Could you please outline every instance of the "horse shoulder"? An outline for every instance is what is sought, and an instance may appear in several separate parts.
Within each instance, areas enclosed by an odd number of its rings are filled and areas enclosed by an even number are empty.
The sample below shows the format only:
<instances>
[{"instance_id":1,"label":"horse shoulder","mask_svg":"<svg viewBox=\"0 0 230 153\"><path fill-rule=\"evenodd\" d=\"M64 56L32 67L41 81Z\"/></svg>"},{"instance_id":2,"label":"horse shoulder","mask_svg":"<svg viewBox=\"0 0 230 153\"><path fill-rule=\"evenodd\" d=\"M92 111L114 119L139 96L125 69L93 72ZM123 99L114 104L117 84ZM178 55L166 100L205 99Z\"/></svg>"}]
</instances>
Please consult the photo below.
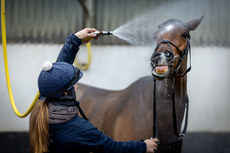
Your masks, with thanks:
<instances>
[{"instance_id":1,"label":"horse shoulder","mask_svg":"<svg viewBox=\"0 0 230 153\"><path fill-rule=\"evenodd\" d=\"M78 90L77 93L77 98L80 102L83 110L92 123L101 130L103 130L103 126L108 123L107 119L112 115L108 110L115 109L116 106L113 107L115 101L122 95L123 91L115 91L102 89L86 85L82 84L79 84Z\"/></svg>"},{"instance_id":2,"label":"horse shoulder","mask_svg":"<svg viewBox=\"0 0 230 153\"><path fill-rule=\"evenodd\" d=\"M114 138L118 140L133 140L147 138L152 135L152 113L153 85L152 78L151 76L147 76L139 79L133 83L125 90L129 91L124 95L123 102L124 103L120 103L120 109L119 113L114 120Z\"/></svg>"},{"instance_id":3,"label":"horse shoulder","mask_svg":"<svg viewBox=\"0 0 230 153\"><path fill-rule=\"evenodd\" d=\"M133 127L139 127L141 122L144 123L146 122L146 119L140 119L148 114L151 103L152 95L152 76L148 76L139 79L123 90L115 91L106 90L93 87L81 84L79 86L80 91L78 92L81 103L84 110L90 119L90 121L106 134L118 140L122 140L135 139L138 134L127 134L132 132ZM132 137L128 136L132 135Z\"/></svg>"}]
</instances>

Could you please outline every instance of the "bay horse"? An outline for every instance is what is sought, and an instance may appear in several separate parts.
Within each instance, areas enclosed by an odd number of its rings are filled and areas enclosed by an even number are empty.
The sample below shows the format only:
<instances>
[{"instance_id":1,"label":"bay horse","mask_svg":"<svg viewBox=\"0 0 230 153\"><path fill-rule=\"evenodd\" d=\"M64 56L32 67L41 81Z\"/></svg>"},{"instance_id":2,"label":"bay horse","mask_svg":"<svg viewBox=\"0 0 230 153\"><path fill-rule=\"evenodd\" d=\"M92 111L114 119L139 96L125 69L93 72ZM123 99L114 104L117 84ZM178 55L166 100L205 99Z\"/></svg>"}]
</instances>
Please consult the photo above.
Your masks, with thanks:
<instances>
[{"instance_id":1,"label":"bay horse","mask_svg":"<svg viewBox=\"0 0 230 153\"><path fill-rule=\"evenodd\" d=\"M81 84L78 85L77 99L81 102L81 106L89 119L96 127L107 135L118 141L137 140L146 139L152 137L154 132L153 127L154 114L156 114L156 134L160 142L157 152L164 153L162 152L179 153L182 151L182 134L180 134L182 122L183 121L185 109L188 104L187 85L187 78L186 74L188 71L187 66L188 56L188 52L190 52L190 30L195 30L200 23L203 17L192 20L186 23L184 23L176 19L171 19L158 26L158 29L154 35L156 46L155 50L150 58L150 62L152 66L152 76L147 76L139 79L123 90L117 91L111 91L97 88ZM153 112L154 108L153 102L155 98L155 112ZM176 119L174 119L172 114L175 114Z\"/></svg>"}]
</instances>

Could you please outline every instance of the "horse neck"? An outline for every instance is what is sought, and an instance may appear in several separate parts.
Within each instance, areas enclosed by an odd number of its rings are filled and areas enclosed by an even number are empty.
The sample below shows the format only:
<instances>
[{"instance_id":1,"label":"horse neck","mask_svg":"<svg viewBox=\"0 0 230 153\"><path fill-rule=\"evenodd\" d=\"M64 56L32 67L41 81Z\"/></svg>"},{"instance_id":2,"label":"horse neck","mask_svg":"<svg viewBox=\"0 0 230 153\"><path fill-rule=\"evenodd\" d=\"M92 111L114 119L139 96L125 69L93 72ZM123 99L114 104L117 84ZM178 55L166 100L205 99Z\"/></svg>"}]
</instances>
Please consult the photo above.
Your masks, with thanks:
<instances>
[{"instance_id":1,"label":"horse neck","mask_svg":"<svg viewBox=\"0 0 230 153\"><path fill-rule=\"evenodd\" d=\"M157 82L158 86L157 91L156 91L161 98L162 96L162 99L169 100L173 99L172 98L171 95L172 97L173 92L175 92L175 99L182 100L185 98L187 98L187 78L185 75L184 77L176 78L165 78L164 80L160 81Z\"/></svg>"},{"instance_id":2,"label":"horse neck","mask_svg":"<svg viewBox=\"0 0 230 153\"><path fill-rule=\"evenodd\" d=\"M187 77L185 76L181 78L176 78L175 85L175 95L176 97L174 98L179 99L183 100L187 98Z\"/></svg>"},{"instance_id":3,"label":"horse neck","mask_svg":"<svg viewBox=\"0 0 230 153\"><path fill-rule=\"evenodd\" d=\"M173 129L172 104L173 93L175 92L174 96L175 96L174 100L175 100L177 119L176 118L177 123L177 127L179 132L181 129L181 124L183 120L184 113L185 107L185 101L187 97L187 79L185 75L184 77L180 78L165 78L165 79L161 81L157 81L156 97L157 109L157 122L159 131L159 138L163 144L174 142L180 140L176 136Z\"/></svg>"}]
</instances>

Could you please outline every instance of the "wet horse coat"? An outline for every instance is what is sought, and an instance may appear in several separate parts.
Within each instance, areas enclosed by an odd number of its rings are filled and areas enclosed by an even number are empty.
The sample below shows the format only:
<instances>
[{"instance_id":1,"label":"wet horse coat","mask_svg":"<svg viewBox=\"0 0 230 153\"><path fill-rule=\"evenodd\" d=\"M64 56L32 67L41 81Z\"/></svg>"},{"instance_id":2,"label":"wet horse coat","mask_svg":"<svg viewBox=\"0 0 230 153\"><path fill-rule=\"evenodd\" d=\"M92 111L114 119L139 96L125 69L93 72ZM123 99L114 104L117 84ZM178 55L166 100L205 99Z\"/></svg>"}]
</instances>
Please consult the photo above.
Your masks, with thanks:
<instances>
[{"instance_id":1,"label":"wet horse coat","mask_svg":"<svg viewBox=\"0 0 230 153\"><path fill-rule=\"evenodd\" d=\"M176 109L176 117L177 131L181 131L181 125L183 120L185 109L185 105L188 98L187 91L187 76L181 76L187 70L187 55L182 58L183 55L189 41L190 37L189 31L195 29L201 22L202 18L183 23L178 20L169 20L158 27L158 31L156 31L155 36L157 47L151 58L152 70L152 74L157 79L156 84L156 97L157 131L158 138L160 139L160 144L158 148L158 152L181 152L182 144L181 137L177 137L175 134L173 125L172 108L173 97L174 97ZM120 91L112 91L96 88L81 84L79 86L77 96L81 103L83 109L92 123L106 134L116 140L122 141L123 140L131 140L146 139L153 136L153 95L154 91L153 84L153 76L148 76L138 80L125 89ZM160 43L165 40L171 43Z\"/></svg>"}]
</instances>

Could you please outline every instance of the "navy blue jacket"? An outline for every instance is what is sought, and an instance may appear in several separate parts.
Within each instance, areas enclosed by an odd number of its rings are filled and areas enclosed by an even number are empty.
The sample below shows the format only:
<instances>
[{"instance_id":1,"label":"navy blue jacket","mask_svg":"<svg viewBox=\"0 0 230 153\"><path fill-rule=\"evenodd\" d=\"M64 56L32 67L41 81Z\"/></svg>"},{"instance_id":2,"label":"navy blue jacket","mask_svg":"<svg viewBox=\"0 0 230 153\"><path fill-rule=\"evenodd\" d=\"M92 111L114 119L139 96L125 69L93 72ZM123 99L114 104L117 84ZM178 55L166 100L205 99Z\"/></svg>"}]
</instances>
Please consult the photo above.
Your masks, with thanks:
<instances>
[{"instance_id":1,"label":"navy blue jacket","mask_svg":"<svg viewBox=\"0 0 230 153\"><path fill-rule=\"evenodd\" d=\"M98 153L146 153L146 144L142 141L127 141L123 142L115 141L111 138L107 136L100 131L88 121L84 119L77 115L74 118L66 122L58 124L49 124L50 139L50 143L49 148L52 153L87 153L91 152ZM77 53L82 42L75 35L71 34L67 39L57 59L57 62L67 62L71 64L73 63L76 53Z\"/></svg>"}]
</instances>

